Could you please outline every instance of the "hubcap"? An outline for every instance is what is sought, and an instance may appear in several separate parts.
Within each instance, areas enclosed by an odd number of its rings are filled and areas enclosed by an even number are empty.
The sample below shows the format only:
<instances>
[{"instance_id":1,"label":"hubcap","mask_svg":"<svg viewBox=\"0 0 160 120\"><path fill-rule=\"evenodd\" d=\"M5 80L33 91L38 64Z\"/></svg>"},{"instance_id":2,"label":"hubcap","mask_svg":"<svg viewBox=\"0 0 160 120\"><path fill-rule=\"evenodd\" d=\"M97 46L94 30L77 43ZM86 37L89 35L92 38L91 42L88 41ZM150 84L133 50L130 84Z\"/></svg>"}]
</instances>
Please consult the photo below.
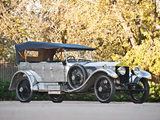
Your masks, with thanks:
<instances>
[{"instance_id":1,"label":"hubcap","mask_svg":"<svg viewBox=\"0 0 160 120\"><path fill-rule=\"evenodd\" d=\"M21 86L19 90L21 92L23 92L23 88Z\"/></svg>"},{"instance_id":2,"label":"hubcap","mask_svg":"<svg viewBox=\"0 0 160 120\"><path fill-rule=\"evenodd\" d=\"M98 88L99 92L102 92L103 88L101 86Z\"/></svg>"},{"instance_id":3,"label":"hubcap","mask_svg":"<svg viewBox=\"0 0 160 120\"><path fill-rule=\"evenodd\" d=\"M75 78L75 75L72 75L72 80L75 80L76 76Z\"/></svg>"}]
</instances>

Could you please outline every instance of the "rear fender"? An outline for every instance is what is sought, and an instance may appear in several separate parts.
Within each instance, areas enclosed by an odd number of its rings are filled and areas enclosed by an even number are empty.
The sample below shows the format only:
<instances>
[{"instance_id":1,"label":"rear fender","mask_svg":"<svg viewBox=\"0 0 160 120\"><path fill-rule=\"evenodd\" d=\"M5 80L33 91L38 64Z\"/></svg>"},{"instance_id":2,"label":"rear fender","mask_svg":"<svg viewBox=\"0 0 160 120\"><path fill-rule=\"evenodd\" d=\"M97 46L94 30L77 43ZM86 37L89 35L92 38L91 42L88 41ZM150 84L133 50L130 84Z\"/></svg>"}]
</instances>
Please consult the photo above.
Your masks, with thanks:
<instances>
[{"instance_id":1,"label":"rear fender","mask_svg":"<svg viewBox=\"0 0 160 120\"><path fill-rule=\"evenodd\" d=\"M22 70L18 71L13 75L13 76L11 80L10 87L9 85L9 90L15 90L18 82L20 78L26 76L27 77L29 81L31 86L31 90L37 90L39 89L35 86L34 85L38 82L36 81L41 81L41 77L35 72L31 70L26 70L28 71Z\"/></svg>"}]
</instances>

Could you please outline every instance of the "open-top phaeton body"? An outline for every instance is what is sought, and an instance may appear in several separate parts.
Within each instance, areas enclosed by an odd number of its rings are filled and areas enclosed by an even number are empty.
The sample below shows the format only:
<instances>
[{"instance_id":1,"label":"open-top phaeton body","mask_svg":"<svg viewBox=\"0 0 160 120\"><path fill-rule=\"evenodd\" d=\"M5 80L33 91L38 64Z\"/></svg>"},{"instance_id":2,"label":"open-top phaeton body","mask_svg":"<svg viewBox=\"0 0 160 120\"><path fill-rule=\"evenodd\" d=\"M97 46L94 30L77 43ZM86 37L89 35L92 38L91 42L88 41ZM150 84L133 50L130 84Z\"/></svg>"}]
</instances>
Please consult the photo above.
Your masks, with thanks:
<instances>
[{"instance_id":1,"label":"open-top phaeton body","mask_svg":"<svg viewBox=\"0 0 160 120\"><path fill-rule=\"evenodd\" d=\"M11 81L9 89L12 90L16 90L16 94L18 99L22 102L27 102L31 101L33 96L35 92L47 92L53 102L62 102L64 99L66 94L95 94L98 100L103 103L108 103L113 99L116 92L123 91L128 94L131 100L135 103L142 103L146 101L149 95L149 86L147 80L152 78L149 72L143 71L138 67L136 67L131 70L125 66L121 66L120 62L95 62L93 59L93 54L94 48L87 47L79 45L73 44L50 43L38 42L28 42L15 45L16 51L16 56L18 67L18 71L14 75Z\"/></svg>"}]
</instances>

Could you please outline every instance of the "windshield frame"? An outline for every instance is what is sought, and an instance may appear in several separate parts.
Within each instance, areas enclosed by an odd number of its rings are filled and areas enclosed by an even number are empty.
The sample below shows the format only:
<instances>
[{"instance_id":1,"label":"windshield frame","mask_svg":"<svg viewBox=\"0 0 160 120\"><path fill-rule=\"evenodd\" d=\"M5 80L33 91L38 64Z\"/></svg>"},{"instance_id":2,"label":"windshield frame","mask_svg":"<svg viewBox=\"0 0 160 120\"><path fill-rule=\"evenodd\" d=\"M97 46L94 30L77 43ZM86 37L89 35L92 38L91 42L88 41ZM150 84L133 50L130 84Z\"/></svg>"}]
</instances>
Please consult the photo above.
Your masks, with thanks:
<instances>
[{"instance_id":1,"label":"windshield frame","mask_svg":"<svg viewBox=\"0 0 160 120\"><path fill-rule=\"evenodd\" d=\"M87 62L85 61L90 62L94 61L93 50L88 50L74 49L64 49L65 57L66 62ZM68 50L69 51L77 51L78 55L78 59L77 57L75 61L70 61L66 58L70 57L67 55ZM80 51L90 51L91 53L90 59L79 59L80 57Z\"/></svg>"}]
</instances>

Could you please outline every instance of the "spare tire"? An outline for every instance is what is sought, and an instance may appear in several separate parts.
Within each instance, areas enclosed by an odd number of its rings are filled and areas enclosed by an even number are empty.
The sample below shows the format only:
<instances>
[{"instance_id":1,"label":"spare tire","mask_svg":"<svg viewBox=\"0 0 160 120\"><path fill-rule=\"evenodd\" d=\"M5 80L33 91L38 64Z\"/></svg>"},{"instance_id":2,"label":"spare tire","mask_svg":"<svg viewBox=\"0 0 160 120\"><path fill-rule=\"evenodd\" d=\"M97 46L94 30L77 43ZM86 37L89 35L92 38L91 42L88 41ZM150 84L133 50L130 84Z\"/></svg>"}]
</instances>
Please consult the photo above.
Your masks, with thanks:
<instances>
[{"instance_id":1,"label":"spare tire","mask_svg":"<svg viewBox=\"0 0 160 120\"><path fill-rule=\"evenodd\" d=\"M71 67L68 72L67 79L69 87L73 89L76 88L80 87L85 81L87 78L87 74L86 70L83 66L79 64L76 64L72 66Z\"/></svg>"}]
</instances>

